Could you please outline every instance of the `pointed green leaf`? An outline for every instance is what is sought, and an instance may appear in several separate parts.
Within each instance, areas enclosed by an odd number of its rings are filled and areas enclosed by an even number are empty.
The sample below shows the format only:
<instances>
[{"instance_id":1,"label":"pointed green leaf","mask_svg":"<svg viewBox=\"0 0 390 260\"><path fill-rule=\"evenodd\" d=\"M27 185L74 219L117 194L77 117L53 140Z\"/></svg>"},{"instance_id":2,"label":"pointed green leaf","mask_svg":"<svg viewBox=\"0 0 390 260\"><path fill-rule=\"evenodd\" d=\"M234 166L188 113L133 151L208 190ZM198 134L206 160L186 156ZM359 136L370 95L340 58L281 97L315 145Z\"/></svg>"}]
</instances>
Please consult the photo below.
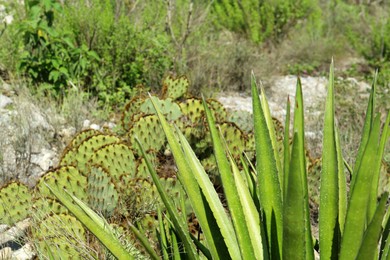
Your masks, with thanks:
<instances>
[{"instance_id":1,"label":"pointed green leaf","mask_svg":"<svg viewBox=\"0 0 390 260\"><path fill-rule=\"evenodd\" d=\"M379 146L380 122L380 117L378 114L374 121L365 150L364 151L359 169L354 174L355 184L350 196L345 223L344 232L341 244L340 259L354 259L357 255L362 241L366 223L368 206L370 195L369 191L372 186L372 176L371 172L377 158L377 153Z\"/></svg>"},{"instance_id":2,"label":"pointed green leaf","mask_svg":"<svg viewBox=\"0 0 390 260\"><path fill-rule=\"evenodd\" d=\"M337 259L338 254L343 223L340 223L340 214L343 222L345 218L346 202L346 190L345 177L342 164L343 164L337 129L335 125L334 86L334 68L332 63L330 69L328 92L326 102L324 122L322 166L320 192L319 238L321 259Z\"/></svg>"},{"instance_id":3,"label":"pointed green leaf","mask_svg":"<svg viewBox=\"0 0 390 260\"><path fill-rule=\"evenodd\" d=\"M362 159L363 154L368 141L368 139L372 126L374 118L375 108L375 99L376 89L377 73L376 73L373 81L368 104L366 111L366 116L363 128L362 136L356 159L354 168L353 173L356 173L360 166ZM351 180L350 190L352 190L354 186L355 180L354 176L352 174L352 182Z\"/></svg>"},{"instance_id":4,"label":"pointed green leaf","mask_svg":"<svg viewBox=\"0 0 390 260\"><path fill-rule=\"evenodd\" d=\"M256 168L258 176L259 199L263 214L263 219L265 219L266 228L266 232L268 239L268 243L271 253L270 258L281 258L282 232L283 227L282 220L282 191L279 180L279 176L276 157L275 159L276 148L272 142L272 125L268 125L267 122L270 115L265 113L262 103L267 101L264 99L260 100L255 80L252 74L252 93L253 107L254 129L256 148Z\"/></svg>"},{"instance_id":5,"label":"pointed green leaf","mask_svg":"<svg viewBox=\"0 0 390 260\"><path fill-rule=\"evenodd\" d=\"M290 106L290 100L288 96L287 101L286 113L285 126L284 139L283 143L284 147L284 160L283 165L284 175L282 179L283 181L281 186L284 187L284 194L283 198L285 198L285 196L287 189L288 176L289 172L290 156L290 115L291 111Z\"/></svg>"},{"instance_id":6,"label":"pointed green leaf","mask_svg":"<svg viewBox=\"0 0 390 260\"><path fill-rule=\"evenodd\" d=\"M187 256L190 259L197 259L199 258L197 254L194 246L188 232L188 228L185 221L183 221L183 218L179 215L175 206L164 189L154 168L150 162L137 136L135 138L142 155L145 160L150 174L164 204L179 235L183 243L186 250ZM165 232L164 230L160 230L160 233Z\"/></svg>"},{"instance_id":7,"label":"pointed green leaf","mask_svg":"<svg viewBox=\"0 0 390 260\"><path fill-rule=\"evenodd\" d=\"M372 258L378 255L378 244L382 231L382 222L385 214L386 208L386 203L389 195L387 192L382 195L373 217L371 222L368 226L363 239L358 255L356 259L359 260L364 260Z\"/></svg>"},{"instance_id":8,"label":"pointed green leaf","mask_svg":"<svg viewBox=\"0 0 390 260\"><path fill-rule=\"evenodd\" d=\"M152 98L152 102L160 121L162 127L166 136L177 166L178 168L178 173L177 175L179 180L186 192L191 203L193 209L198 219L206 240L210 253L214 259L225 259L229 258L228 251L222 235L211 210L204 197L188 163L188 161L183 152L181 145L180 145L174 132L160 111L157 109L158 107Z\"/></svg>"},{"instance_id":9,"label":"pointed green leaf","mask_svg":"<svg viewBox=\"0 0 390 260\"><path fill-rule=\"evenodd\" d=\"M113 255L119 259L134 259L126 250L120 243L120 241L115 238L112 233L105 229L100 226L100 223L95 222L93 219L92 220L80 206L84 208L89 208L84 204L79 204L77 205L73 204L71 198L75 201L73 196L69 194L67 195L63 192L54 187L51 187L47 185L47 186L51 191L64 206L84 225L90 230Z\"/></svg>"},{"instance_id":10,"label":"pointed green leaf","mask_svg":"<svg viewBox=\"0 0 390 260\"><path fill-rule=\"evenodd\" d=\"M307 170L306 165L304 127L304 110L302 88L301 82L298 76L297 82L296 93L295 97L294 120L293 124L294 126L294 131L297 135L297 146L300 148L295 151L299 153L298 158L300 161L299 165L301 168L299 172L301 175L299 179L302 183L300 184L303 190L302 193L302 198L304 205L303 209L304 211L305 231L306 239L305 237L306 244L306 248L305 253L306 259L314 259L313 250L313 244L311 232L310 214L308 193L307 178ZM290 185L290 182L287 184ZM290 156L293 157L294 155Z\"/></svg>"},{"instance_id":11,"label":"pointed green leaf","mask_svg":"<svg viewBox=\"0 0 390 260\"><path fill-rule=\"evenodd\" d=\"M232 167L234 178L236 184L238 196L239 196L241 204L245 219L246 229L248 230L250 238L250 243L255 253L256 259L263 259L263 248L261 236L260 225L260 217L254 202L247 187L243 178L236 164L230 155L230 163Z\"/></svg>"},{"instance_id":12,"label":"pointed green leaf","mask_svg":"<svg viewBox=\"0 0 390 260\"><path fill-rule=\"evenodd\" d=\"M390 113L388 113L387 116L382 132L378 152L377 159L375 163L374 167L372 171L373 178L369 203L368 213L367 220L370 221L373 216L376 209L376 208L378 193L379 184L381 168L383 155L384 153L388 138L388 134L390 133L389 129L390 119Z\"/></svg>"},{"instance_id":13,"label":"pointed green leaf","mask_svg":"<svg viewBox=\"0 0 390 260\"><path fill-rule=\"evenodd\" d=\"M247 228L245 224L245 218L241 203L237 194L237 189L236 185L234 181L233 174L229 162L226 155L224 146L221 139L210 110L207 105L204 99L203 102L213 144L214 153L219 171L227 202L230 212L237 239L238 244L240 248L242 259L255 259L254 248L247 242L250 241L250 236Z\"/></svg>"},{"instance_id":14,"label":"pointed green leaf","mask_svg":"<svg viewBox=\"0 0 390 260\"><path fill-rule=\"evenodd\" d=\"M305 189L303 186L302 162L300 152L300 141L297 133L295 133L293 140L292 152L291 157L290 170L285 200L283 207L283 259L313 259L313 248L311 251L311 256L307 250L308 244L312 248L312 242L307 240L306 215L306 202L301 198L304 198Z\"/></svg>"},{"instance_id":15,"label":"pointed green leaf","mask_svg":"<svg viewBox=\"0 0 390 260\"><path fill-rule=\"evenodd\" d=\"M223 206L215 189L209 177L198 159L185 138L180 132L179 134L180 142L181 142L183 150L191 170L194 175L197 182L202 191L205 198L212 212L223 238L224 239L220 242L225 241L224 247L228 249L230 256L234 259L236 257L240 258L240 251L238 245L237 239L235 234L233 225ZM222 256L219 257L223 258Z\"/></svg>"}]
</instances>

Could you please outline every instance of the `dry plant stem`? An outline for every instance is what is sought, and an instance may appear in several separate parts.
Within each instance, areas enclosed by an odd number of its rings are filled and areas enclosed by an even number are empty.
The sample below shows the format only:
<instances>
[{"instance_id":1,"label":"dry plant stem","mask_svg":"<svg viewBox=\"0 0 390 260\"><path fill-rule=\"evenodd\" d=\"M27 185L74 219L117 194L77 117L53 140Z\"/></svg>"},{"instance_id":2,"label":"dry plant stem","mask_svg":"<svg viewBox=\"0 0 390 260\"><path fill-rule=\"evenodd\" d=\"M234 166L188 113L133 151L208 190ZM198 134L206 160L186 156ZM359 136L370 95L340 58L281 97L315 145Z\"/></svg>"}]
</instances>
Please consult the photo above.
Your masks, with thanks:
<instances>
[{"instance_id":1,"label":"dry plant stem","mask_svg":"<svg viewBox=\"0 0 390 260\"><path fill-rule=\"evenodd\" d=\"M187 18L185 32L179 37L182 38L178 40L175 35L172 25L172 13L175 8L174 3L173 5L172 0L167 0L166 3L167 7L166 26L166 30L170 35L177 49L177 54L175 58L175 64L179 61L181 60L185 43L189 36L191 32L191 26L193 7L193 1L190 1L189 6Z\"/></svg>"}]
</instances>

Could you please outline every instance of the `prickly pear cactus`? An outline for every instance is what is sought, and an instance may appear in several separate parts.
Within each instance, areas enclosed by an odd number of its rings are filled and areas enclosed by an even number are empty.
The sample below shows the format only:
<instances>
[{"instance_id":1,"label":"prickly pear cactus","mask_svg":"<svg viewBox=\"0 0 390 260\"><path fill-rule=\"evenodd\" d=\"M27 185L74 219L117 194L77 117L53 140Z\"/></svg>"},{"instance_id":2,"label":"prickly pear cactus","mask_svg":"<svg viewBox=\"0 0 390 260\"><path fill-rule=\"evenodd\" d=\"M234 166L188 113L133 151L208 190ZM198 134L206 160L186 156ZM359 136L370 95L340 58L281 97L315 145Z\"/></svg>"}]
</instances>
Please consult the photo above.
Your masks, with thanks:
<instances>
[{"instance_id":1,"label":"prickly pear cactus","mask_svg":"<svg viewBox=\"0 0 390 260\"><path fill-rule=\"evenodd\" d=\"M139 178L144 178L149 179L151 178L150 175L145 159L142 157L140 157L137 162L137 167L136 165L137 170L136 173L137 171L136 177ZM148 153L147 155L149 162L155 167L153 168L157 168L158 161L157 157L155 153Z\"/></svg>"},{"instance_id":2,"label":"prickly pear cactus","mask_svg":"<svg viewBox=\"0 0 390 260\"><path fill-rule=\"evenodd\" d=\"M119 197L119 195L112 179L109 174L107 170L99 166L92 166L90 172L88 176L88 198L89 206L96 211L103 214L106 217L110 217L117 206Z\"/></svg>"},{"instance_id":3,"label":"prickly pear cactus","mask_svg":"<svg viewBox=\"0 0 390 260\"><path fill-rule=\"evenodd\" d=\"M161 150L166 142L166 137L156 115L148 115L140 118L138 121L134 123L128 134L128 138L130 141L131 147L139 154L141 154L138 146L135 140L136 135L138 137L145 151L149 151L151 150L157 152Z\"/></svg>"},{"instance_id":4,"label":"prickly pear cactus","mask_svg":"<svg viewBox=\"0 0 390 260\"><path fill-rule=\"evenodd\" d=\"M153 182L153 181L148 178L133 178L129 184L129 188L132 192L133 195L132 208L139 209L143 207L149 209L155 209L158 204L159 206L160 202L160 198L157 190Z\"/></svg>"},{"instance_id":5,"label":"prickly pear cactus","mask_svg":"<svg viewBox=\"0 0 390 260\"><path fill-rule=\"evenodd\" d=\"M142 95L132 98L128 103L127 103L123 111L121 121L123 129L125 129L127 131L130 129L134 121L133 120L133 116L139 112L139 108L144 101L146 97Z\"/></svg>"},{"instance_id":6,"label":"prickly pear cactus","mask_svg":"<svg viewBox=\"0 0 390 260\"><path fill-rule=\"evenodd\" d=\"M255 157L255 153L256 151L254 134L253 133L249 133L247 136L246 143L244 151L250 160L254 159Z\"/></svg>"},{"instance_id":7,"label":"prickly pear cactus","mask_svg":"<svg viewBox=\"0 0 390 260\"><path fill-rule=\"evenodd\" d=\"M41 196L36 194L36 198L33 200L34 218L38 219L46 217L47 215L54 214L69 214L69 212L66 207L54 199Z\"/></svg>"},{"instance_id":8,"label":"prickly pear cactus","mask_svg":"<svg viewBox=\"0 0 390 260\"><path fill-rule=\"evenodd\" d=\"M70 143L67 148L70 149L74 148L72 147L77 147L85 140L91 137L96 135L101 134L98 130L91 129L87 129L80 132L74 137Z\"/></svg>"},{"instance_id":9,"label":"prickly pear cactus","mask_svg":"<svg viewBox=\"0 0 390 260\"><path fill-rule=\"evenodd\" d=\"M71 149L66 151L63 155L60 161L61 166L67 165L71 165L77 167L80 172L85 175L87 174L87 164L93 155L97 150L105 145L109 144L118 143L121 141L117 136L111 135L102 134L98 134L90 137L81 142L80 145Z\"/></svg>"},{"instance_id":10,"label":"prickly pear cactus","mask_svg":"<svg viewBox=\"0 0 390 260\"><path fill-rule=\"evenodd\" d=\"M201 163L207 173L211 173L216 171L218 169L217 166L215 157L212 153L210 156L201 160Z\"/></svg>"},{"instance_id":11,"label":"prickly pear cactus","mask_svg":"<svg viewBox=\"0 0 390 260\"><path fill-rule=\"evenodd\" d=\"M235 123L241 130L247 133L249 133L253 131L253 118L252 113L248 112L249 111L237 110L233 110L235 111L231 111L229 116L228 117L228 121L231 122Z\"/></svg>"},{"instance_id":12,"label":"prickly pear cactus","mask_svg":"<svg viewBox=\"0 0 390 260\"><path fill-rule=\"evenodd\" d=\"M214 99L207 99L206 102L212 113L216 122L222 122L227 121L227 112L223 105L218 101Z\"/></svg>"},{"instance_id":13,"label":"prickly pear cactus","mask_svg":"<svg viewBox=\"0 0 390 260\"><path fill-rule=\"evenodd\" d=\"M220 125L221 132L226 142L230 152L235 159L239 159L243 151L245 150L246 138L243 132L233 123L226 122L221 124Z\"/></svg>"},{"instance_id":14,"label":"prickly pear cactus","mask_svg":"<svg viewBox=\"0 0 390 260\"><path fill-rule=\"evenodd\" d=\"M176 100L186 95L189 85L189 80L184 76L180 76L182 77L175 78L171 76L169 76L164 79L163 83L162 94L163 98L171 98L172 100Z\"/></svg>"},{"instance_id":15,"label":"prickly pear cactus","mask_svg":"<svg viewBox=\"0 0 390 260\"><path fill-rule=\"evenodd\" d=\"M11 182L6 185L0 189L0 224L12 225L17 222L27 217L31 212L30 210L32 206L32 196L27 186L24 185L18 182Z\"/></svg>"},{"instance_id":16,"label":"prickly pear cactus","mask_svg":"<svg viewBox=\"0 0 390 260\"><path fill-rule=\"evenodd\" d=\"M85 259L86 255L86 241L84 228L80 222L73 216L65 214L54 214L39 220L32 226L32 234L36 242L35 245L39 254L47 257L51 256L55 259Z\"/></svg>"},{"instance_id":17,"label":"prickly pear cactus","mask_svg":"<svg viewBox=\"0 0 390 260\"><path fill-rule=\"evenodd\" d=\"M130 147L124 144L120 143L116 143L114 144L109 144L102 147L95 152L89 162L90 165L97 165L101 166L108 171L109 174L120 190L126 189L126 185L130 178L135 177L136 169L136 161L133 152Z\"/></svg>"},{"instance_id":18,"label":"prickly pear cactus","mask_svg":"<svg viewBox=\"0 0 390 260\"><path fill-rule=\"evenodd\" d=\"M182 112L186 118L184 119L187 125L195 126L199 124L203 124L205 120L205 115L204 108L202 102L202 100L195 98L190 98L185 100L185 101L180 103L180 107Z\"/></svg>"},{"instance_id":19,"label":"prickly pear cactus","mask_svg":"<svg viewBox=\"0 0 390 260\"><path fill-rule=\"evenodd\" d=\"M72 194L83 201L86 201L87 198L86 193L87 182L87 178L78 171L79 170L72 166L61 166L48 172L42 177L40 179L35 188L38 193L45 197L55 199L55 197L48 188L46 184L51 187L55 187L61 190L65 189Z\"/></svg>"},{"instance_id":20,"label":"prickly pear cactus","mask_svg":"<svg viewBox=\"0 0 390 260\"><path fill-rule=\"evenodd\" d=\"M159 99L156 97L146 98L145 100L139 108L139 112L140 112L144 114L155 114L155 110L152 102L151 99L156 103L159 109L168 121L178 120L177 119L182 116L182 113L180 108L178 104L174 102L173 102L171 98L168 98L163 100Z\"/></svg>"}]
</instances>

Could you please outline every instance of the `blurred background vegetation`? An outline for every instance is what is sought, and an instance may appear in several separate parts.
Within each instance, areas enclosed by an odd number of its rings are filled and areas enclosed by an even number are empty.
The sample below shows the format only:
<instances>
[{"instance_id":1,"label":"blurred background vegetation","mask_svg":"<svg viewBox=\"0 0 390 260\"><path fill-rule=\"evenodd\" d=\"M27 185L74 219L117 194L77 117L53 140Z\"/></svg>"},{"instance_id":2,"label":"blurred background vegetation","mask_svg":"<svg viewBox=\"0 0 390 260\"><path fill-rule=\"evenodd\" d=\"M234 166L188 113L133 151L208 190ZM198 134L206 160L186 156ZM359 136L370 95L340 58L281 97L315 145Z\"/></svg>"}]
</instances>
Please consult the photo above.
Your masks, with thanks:
<instances>
[{"instance_id":1,"label":"blurred background vegetation","mask_svg":"<svg viewBox=\"0 0 390 260\"><path fill-rule=\"evenodd\" d=\"M57 100L63 100L74 90L87 100L97 99L99 106L114 110L122 107L124 103L142 89L155 90L160 89L162 77L168 74L189 76L193 94L232 90L244 92L248 90L251 70L262 80L277 75L295 74L312 75L326 74L332 56L336 62L336 75L363 78L370 81L376 69L380 70L379 91L383 95L389 92L390 72L390 1L354 0L243 0L239 1L227 0L158 0L27 0L23 1L1 0L0 4L4 7L0 18L3 22L0 27L0 68L3 81L24 82L36 95L52 96ZM8 14L13 16L11 24L6 22Z\"/></svg>"}]
</instances>

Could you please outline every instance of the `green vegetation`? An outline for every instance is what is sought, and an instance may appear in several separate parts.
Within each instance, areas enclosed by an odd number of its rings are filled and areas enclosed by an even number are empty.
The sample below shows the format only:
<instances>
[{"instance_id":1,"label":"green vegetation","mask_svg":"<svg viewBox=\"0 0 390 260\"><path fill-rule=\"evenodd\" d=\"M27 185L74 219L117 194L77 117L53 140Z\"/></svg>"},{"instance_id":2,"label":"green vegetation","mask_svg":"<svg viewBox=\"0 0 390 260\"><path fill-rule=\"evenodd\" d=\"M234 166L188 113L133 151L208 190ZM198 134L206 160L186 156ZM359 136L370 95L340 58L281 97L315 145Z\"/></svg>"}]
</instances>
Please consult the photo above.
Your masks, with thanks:
<instances>
[{"instance_id":1,"label":"green vegetation","mask_svg":"<svg viewBox=\"0 0 390 260\"><path fill-rule=\"evenodd\" d=\"M92 232L114 256L129 257L147 252L153 257L159 255L167 260L172 253L187 258L198 258L198 249L208 258L276 258L313 257L314 245L319 241L321 254L326 258L335 254L341 254L357 256L387 254L386 238L382 238L384 251L376 251L378 238L382 235L381 226L386 224L385 213L388 188L379 182L387 173L382 170L382 158L389 135L389 115L381 132L379 114L375 116L375 82L372 89L361 144L353 167L348 166L352 179L348 200L346 188L347 179L338 131L335 124L333 65L329 82L324 131L324 149L322 159L312 159L305 148L302 89L298 78L293 124L294 135L291 141L288 129L284 132L279 122L271 117L266 97L262 89L259 100L255 81L252 77L253 107L252 125L247 133L227 118L237 118L237 114L227 112L218 101L211 99L186 98L186 92L176 96L176 103L170 97L160 99L153 96L139 95L128 103L138 105L130 111L126 104L123 114L122 128L115 134L108 131L85 130L76 135L63 152L59 166L42 176L33 190L17 182L11 182L0 189L0 217L10 224L30 216L37 224L30 237L40 255L48 255L65 257L72 255L96 257L96 241L87 241L88 232ZM175 84L187 79L169 77L160 96L179 92L175 88L181 89L183 84ZM319 238L312 237L310 224L314 213L309 207L320 207ZM131 233L135 234L145 248L134 249L137 243ZM102 247L98 254L107 254ZM200 226L196 227L193 215ZM122 233L114 231L119 226ZM377 205L377 196L382 198Z\"/></svg>"},{"instance_id":2,"label":"green vegetation","mask_svg":"<svg viewBox=\"0 0 390 260\"><path fill-rule=\"evenodd\" d=\"M255 143L256 149L256 168L250 166L252 162L242 157L240 162L245 165L242 169L234 159L227 143L228 138L218 129L213 114L203 98L203 105L214 153L222 184L224 205L219 194L183 133L174 128L165 118L156 99L152 99L153 104L178 168L177 178L182 186L202 229L203 237L193 237L187 224L186 217L188 213L182 196L180 201L169 194L151 162L147 159L147 167L165 207L165 217L157 209L157 222L149 227L158 231L153 235L156 242L150 242L146 236L144 227L136 228L132 222L130 228L153 259L171 259L172 255L179 259L196 259L205 257L209 259L314 259L315 251L321 258L350 259L387 259L390 247L388 233L389 224L388 211L386 204L390 193L379 191L380 168L385 146L389 138L390 114L387 114L385 123L381 128L380 113L375 112L375 82L372 88L359 150L354 167L345 167L338 130L335 123L334 82L333 64L331 65L325 112L320 196L319 235L318 240L312 236L310 221L308 175L304 136L304 122L302 88L298 78L293 120L293 139L283 143L287 160L280 158L275 130L266 98L262 90L259 97L256 80L252 77L252 87ZM62 193L58 188L51 187L52 192L97 236L102 236L101 231L109 237L112 231L91 230L99 228L103 220L71 194ZM107 242L101 240L114 255L121 255L125 247L115 248ZM136 139L143 158L148 158L141 140ZM347 193L347 177L349 173L353 178ZM129 255L124 257L131 260L134 256ZM319 244L319 248L313 247Z\"/></svg>"},{"instance_id":3,"label":"green vegetation","mask_svg":"<svg viewBox=\"0 0 390 260\"><path fill-rule=\"evenodd\" d=\"M324 70L332 56L341 63L345 59L349 74L371 78L375 69L379 69L378 93L387 93L389 80L389 7L386 1L356 4L349 1L338 0L326 1L259 1L252 0L238 1L190 1L186 0L152 1L120 1L100 0L86 1L26 0L24 5L11 1L4 1L5 15L10 14L14 16L13 23L2 25L0 41L0 67L4 75L11 80L20 79L27 81L30 88L41 93L50 94L62 99L74 88L85 94L84 99L98 98L101 108L118 109L142 89L157 91L165 74L187 75L191 83L191 92L197 94L202 89L222 90L229 89L249 90L250 70L263 77L280 73L296 73L317 74ZM357 59L356 63L348 64L350 57ZM164 93L174 99L176 93Z\"/></svg>"},{"instance_id":4,"label":"green vegetation","mask_svg":"<svg viewBox=\"0 0 390 260\"><path fill-rule=\"evenodd\" d=\"M86 130L77 133L64 150L57 166L44 174L32 189L14 180L0 187L0 219L9 226L30 216L35 224L28 235L40 257L53 259L73 256L77 258L160 259L203 258L216 259L313 259L317 253L324 259L389 259L390 251L388 198L390 159L386 148L390 135L388 94L390 90L390 4L385 1L354 2L345 0L315 1L226 0L206 1L172 0L163 1L91 0L25 0L23 5L12 1L0 1L6 7L2 15L13 14L13 22L0 25L0 75L6 81L26 85L34 96L51 100L79 130L85 101L98 103L99 110L87 112L114 118L117 125L114 129ZM288 100L285 126L271 115L264 89L260 91L253 75L266 79L279 74L323 74L332 56L341 62L338 75L374 79L366 112L359 101L348 98L353 89L342 79L336 79L332 61L330 73L323 131L323 150L320 158L312 158L306 148L303 95L299 78L290 122L290 104ZM224 90L252 91L253 113L230 111L209 95ZM355 122L360 120L364 130Z\"/></svg>"}]
</instances>

